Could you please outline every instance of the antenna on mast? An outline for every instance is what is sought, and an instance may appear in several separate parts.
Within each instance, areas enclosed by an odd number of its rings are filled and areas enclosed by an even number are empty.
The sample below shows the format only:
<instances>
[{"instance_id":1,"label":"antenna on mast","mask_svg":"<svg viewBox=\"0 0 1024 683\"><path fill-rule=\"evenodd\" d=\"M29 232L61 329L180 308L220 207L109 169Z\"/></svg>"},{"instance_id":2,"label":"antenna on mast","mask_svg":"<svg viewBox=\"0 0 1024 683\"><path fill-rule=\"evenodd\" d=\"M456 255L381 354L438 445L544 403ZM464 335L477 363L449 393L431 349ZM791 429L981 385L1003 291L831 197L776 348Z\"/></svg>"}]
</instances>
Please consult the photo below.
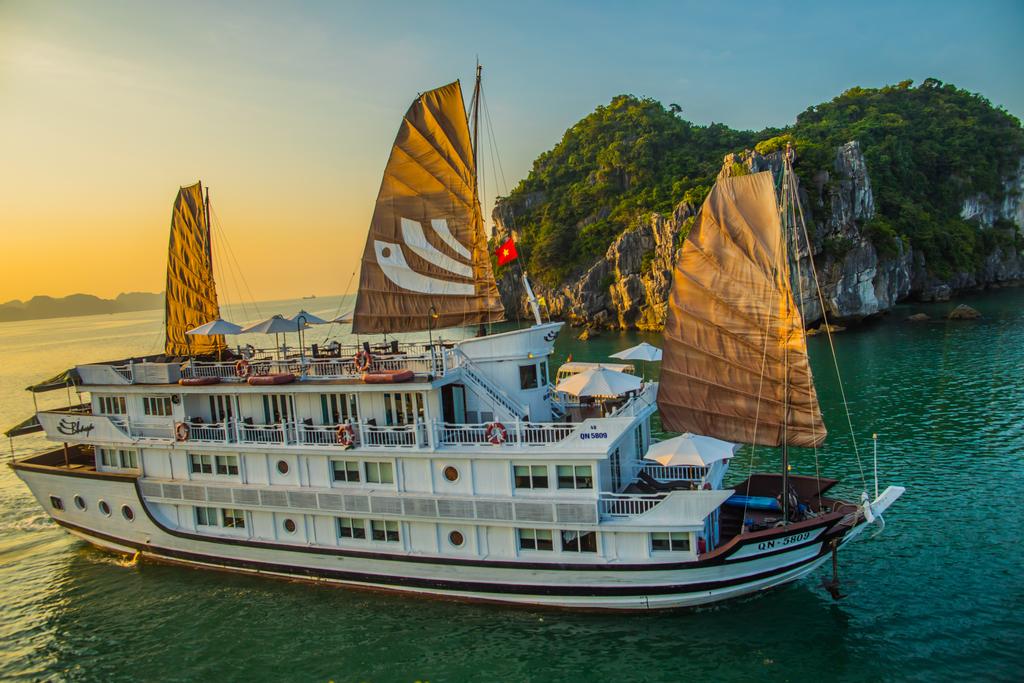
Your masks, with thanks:
<instances>
[{"instance_id":1,"label":"antenna on mast","mask_svg":"<svg viewBox=\"0 0 1024 683\"><path fill-rule=\"evenodd\" d=\"M472 147L474 162L474 180L478 179L479 173L478 146L479 122L480 95L482 67L478 58L476 62L475 83L471 103L471 119L472 141Z\"/></svg>"}]
</instances>

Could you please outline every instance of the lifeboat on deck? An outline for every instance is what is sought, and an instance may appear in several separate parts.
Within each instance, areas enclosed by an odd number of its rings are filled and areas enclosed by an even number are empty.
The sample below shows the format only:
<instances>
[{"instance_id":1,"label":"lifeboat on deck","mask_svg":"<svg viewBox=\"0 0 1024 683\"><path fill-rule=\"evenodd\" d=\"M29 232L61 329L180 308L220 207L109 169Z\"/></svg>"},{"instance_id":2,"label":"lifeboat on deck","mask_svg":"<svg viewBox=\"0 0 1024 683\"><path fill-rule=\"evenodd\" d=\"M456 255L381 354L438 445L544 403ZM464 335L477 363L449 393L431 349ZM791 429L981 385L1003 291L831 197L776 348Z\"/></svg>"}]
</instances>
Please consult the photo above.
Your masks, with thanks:
<instances>
[{"instance_id":1,"label":"lifeboat on deck","mask_svg":"<svg viewBox=\"0 0 1024 683\"><path fill-rule=\"evenodd\" d=\"M414 377L414 371L407 369L400 370L380 370L370 373L363 373L361 378L364 383L382 384L391 383L402 383L412 381Z\"/></svg>"},{"instance_id":2,"label":"lifeboat on deck","mask_svg":"<svg viewBox=\"0 0 1024 683\"><path fill-rule=\"evenodd\" d=\"M215 376L204 376L202 377L195 377L181 378L178 380L178 384L184 386L200 386L216 384L220 383L220 378Z\"/></svg>"},{"instance_id":3,"label":"lifeboat on deck","mask_svg":"<svg viewBox=\"0 0 1024 683\"><path fill-rule=\"evenodd\" d=\"M249 385L255 386L278 385L288 384L294 382L296 378L294 374L290 373L272 373L274 374L258 375L251 376L246 380Z\"/></svg>"}]
</instances>

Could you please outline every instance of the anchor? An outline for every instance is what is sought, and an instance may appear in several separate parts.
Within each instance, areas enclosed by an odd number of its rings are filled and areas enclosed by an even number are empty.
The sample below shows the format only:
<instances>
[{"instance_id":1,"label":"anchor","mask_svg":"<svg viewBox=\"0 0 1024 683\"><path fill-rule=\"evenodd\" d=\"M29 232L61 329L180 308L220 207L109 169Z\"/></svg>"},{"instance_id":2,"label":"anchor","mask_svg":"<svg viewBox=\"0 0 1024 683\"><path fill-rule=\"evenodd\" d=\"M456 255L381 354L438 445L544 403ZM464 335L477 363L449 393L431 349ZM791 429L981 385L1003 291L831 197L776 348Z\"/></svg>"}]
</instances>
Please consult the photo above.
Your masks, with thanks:
<instances>
[{"instance_id":1,"label":"anchor","mask_svg":"<svg viewBox=\"0 0 1024 683\"><path fill-rule=\"evenodd\" d=\"M833 575L831 580L822 579L822 585L829 593L834 600L839 600L847 596L840 591L840 581L838 573L838 555L839 539L834 539L830 542L832 554L832 563Z\"/></svg>"}]
</instances>

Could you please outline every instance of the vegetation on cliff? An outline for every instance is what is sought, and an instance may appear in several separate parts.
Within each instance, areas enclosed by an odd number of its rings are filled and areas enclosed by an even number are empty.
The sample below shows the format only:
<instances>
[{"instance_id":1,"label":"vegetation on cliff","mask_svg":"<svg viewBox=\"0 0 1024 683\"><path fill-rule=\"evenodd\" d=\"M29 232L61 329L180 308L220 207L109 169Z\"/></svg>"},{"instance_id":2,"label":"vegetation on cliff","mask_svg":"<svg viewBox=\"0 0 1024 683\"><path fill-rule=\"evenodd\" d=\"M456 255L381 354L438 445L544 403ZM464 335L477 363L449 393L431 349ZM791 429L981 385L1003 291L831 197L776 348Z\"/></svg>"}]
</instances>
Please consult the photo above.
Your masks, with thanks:
<instances>
[{"instance_id":1,"label":"vegetation on cliff","mask_svg":"<svg viewBox=\"0 0 1024 683\"><path fill-rule=\"evenodd\" d=\"M681 118L654 100L622 95L594 111L569 129L556 147L537 158L529 175L517 186L505 203L520 237L519 251L528 262L535 278L552 287L586 267L603 254L612 240L646 212L669 212L681 200L703 201L720 167L724 153L753 144L765 134L736 131L724 125L697 126ZM542 198L528 210L527 197Z\"/></svg>"},{"instance_id":2,"label":"vegetation on cliff","mask_svg":"<svg viewBox=\"0 0 1024 683\"><path fill-rule=\"evenodd\" d=\"M715 180L725 154L756 146L765 154L793 139L798 151L797 170L810 190L819 171L832 169L836 146L857 139L863 149L876 199L876 217L864 228L882 254L895 252L901 240L925 255L928 270L940 276L974 269L997 242L1012 242L1014 231L986 231L959 216L964 200L982 193L998 203L1004 195L1003 179L1013 176L1024 153L1024 131L1017 119L980 96L930 78L915 88L910 81L876 89L854 87L827 103L810 107L787 130L737 131L721 124L696 126L654 100L621 95L575 124L555 147L537 158L530 173L499 206L499 213L519 232L522 254L535 278L552 287L583 270L602 255L614 238L650 211L668 212L681 201L701 202ZM824 219L828 206L815 206L816 219Z\"/></svg>"}]
</instances>

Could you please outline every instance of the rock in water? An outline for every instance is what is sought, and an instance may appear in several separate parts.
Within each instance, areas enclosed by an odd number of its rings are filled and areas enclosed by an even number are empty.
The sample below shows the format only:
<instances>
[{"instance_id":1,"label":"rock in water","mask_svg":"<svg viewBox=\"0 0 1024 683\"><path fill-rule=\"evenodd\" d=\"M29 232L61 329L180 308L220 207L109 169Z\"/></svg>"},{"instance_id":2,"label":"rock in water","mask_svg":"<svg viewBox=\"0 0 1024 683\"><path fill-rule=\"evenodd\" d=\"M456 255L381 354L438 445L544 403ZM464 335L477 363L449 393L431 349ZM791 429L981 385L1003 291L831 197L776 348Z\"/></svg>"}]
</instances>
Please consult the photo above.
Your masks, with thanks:
<instances>
[{"instance_id":1,"label":"rock in water","mask_svg":"<svg viewBox=\"0 0 1024 683\"><path fill-rule=\"evenodd\" d=\"M587 341L590 339L600 336L600 332L597 328L588 327L578 336L578 340L583 341Z\"/></svg>"},{"instance_id":2,"label":"rock in water","mask_svg":"<svg viewBox=\"0 0 1024 683\"><path fill-rule=\"evenodd\" d=\"M918 313L907 317L906 320L913 322L922 322L930 320L930 316L925 313Z\"/></svg>"},{"instance_id":3,"label":"rock in water","mask_svg":"<svg viewBox=\"0 0 1024 683\"><path fill-rule=\"evenodd\" d=\"M967 305L961 304L954 309L948 316L948 320L971 320L981 318L980 312Z\"/></svg>"},{"instance_id":4,"label":"rock in water","mask_svg":"<svg viewBox=\"0 0 1024 683\"><path fill-rule=\"evenodd\" d=\"M810 337L825 333L835 333L847 330L844 326L833 324L822 324L817 328L806 330L806 336Z\"/></svg>"}]
</instances>

